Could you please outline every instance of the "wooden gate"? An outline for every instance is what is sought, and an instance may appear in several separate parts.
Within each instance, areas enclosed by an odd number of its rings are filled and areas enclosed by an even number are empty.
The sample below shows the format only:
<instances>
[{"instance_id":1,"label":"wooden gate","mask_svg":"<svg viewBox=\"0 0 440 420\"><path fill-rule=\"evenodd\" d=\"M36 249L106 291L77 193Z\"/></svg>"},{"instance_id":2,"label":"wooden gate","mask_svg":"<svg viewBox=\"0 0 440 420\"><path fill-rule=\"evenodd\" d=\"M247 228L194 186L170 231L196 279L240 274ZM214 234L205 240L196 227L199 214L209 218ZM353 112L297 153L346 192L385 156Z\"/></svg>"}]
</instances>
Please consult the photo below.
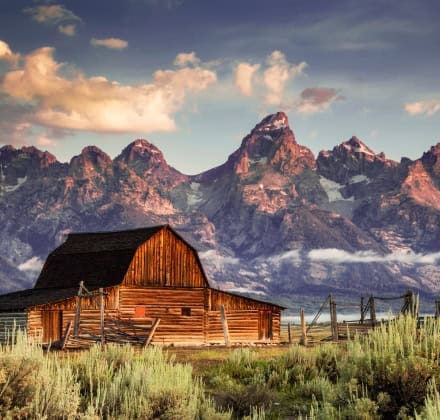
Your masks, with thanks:
<instances>
[{"instance_id":1,"label":"wooden gate","mask_svg":"<svg viewBox=\"0 0 440 420\"><path fill-rule=\"evenodd\" d=\"M43 340L44 343L54 342L60 340L62 336L62 332L63 316L62 311L56 310L51 310L49 311L42 311Z\"/></svg>"},{"instance_id":2,"label":"wooden gate","mask_svg":"<svg viewBox=\"0 0 440 420\"><path fill-rule=\"evenodd\" d=\"M264 340L271 339L273 338L272 317L272 312L270 311L259 311L259 340Z\"/></svg>"}]
</instances>

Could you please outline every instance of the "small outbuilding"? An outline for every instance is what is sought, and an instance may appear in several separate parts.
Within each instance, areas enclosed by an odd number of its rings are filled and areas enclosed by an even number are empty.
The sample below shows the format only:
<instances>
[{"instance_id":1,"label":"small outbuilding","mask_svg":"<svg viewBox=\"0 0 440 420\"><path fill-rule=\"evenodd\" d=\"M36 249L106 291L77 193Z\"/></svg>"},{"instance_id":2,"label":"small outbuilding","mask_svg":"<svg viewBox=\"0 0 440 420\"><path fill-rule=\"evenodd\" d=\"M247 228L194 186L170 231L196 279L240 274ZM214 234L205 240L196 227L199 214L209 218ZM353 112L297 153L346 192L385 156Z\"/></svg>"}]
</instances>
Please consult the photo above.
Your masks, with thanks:
<instances>
[{"instance_id":1,"label":"small outbuilding","mask_svg":"<svg viewBox=\"0 0 440 420\"><path fill-rule=\"evenodd\" d=\"M168 225L124 231L69 234L66 241L49 255L33 289L15 292L0 296L0 341L4 341L13 325L26 331L28 335L41 337L44 343L62 341L68 336L78 336L85 331L97 341L122 341L142 336L142 327L150 325L150 336L144 336L142 340L162 345L194 345L234 343L279 343L281 306L212 288L209 284L196 250Z\"/></svg>"}]
</instances>

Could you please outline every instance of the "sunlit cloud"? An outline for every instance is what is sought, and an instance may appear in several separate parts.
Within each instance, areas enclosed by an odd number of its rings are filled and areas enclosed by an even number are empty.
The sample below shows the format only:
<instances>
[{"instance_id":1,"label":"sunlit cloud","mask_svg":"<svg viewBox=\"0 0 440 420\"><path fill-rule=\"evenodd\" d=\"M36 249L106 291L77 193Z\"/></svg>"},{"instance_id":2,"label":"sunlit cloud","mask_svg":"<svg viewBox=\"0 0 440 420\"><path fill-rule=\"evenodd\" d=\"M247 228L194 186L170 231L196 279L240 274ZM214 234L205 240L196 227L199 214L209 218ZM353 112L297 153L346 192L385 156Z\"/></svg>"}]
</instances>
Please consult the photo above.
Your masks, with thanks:
<instances>
[{"instance_id":1,"label":"sunlit cloud","mask_svg":"<svg viewBox=\"0 0 440 420\"><path fill-rule=\"evenodd\" d=\"M308 252L307 257L312 261L316 261L334 264L353 263L394 263L421 264L433 264L440 263L440 252L426 254L422 254L411 252L398 252L382 255L376 253L372 251L360 251L351 253L341 249L331 248L325 249L316 249Z\"/></svg>"},{"instance_id":2,"label":"sunlit cloud","mask_svg":"<svg viewBox=\"0 0 440 420\"><path fill-rule=\"evenodd\" d=\"M195 52L192 52L188 53L179 53L176 57L173 64L179 67L184 67L190 65L196 65L200 64L201 61L197 56Z\"/></svg>"},{"instance_id":3,"label":"sunlit cloud","mask_svg":"<svg viewBox=\"0 0 440 420\"><path fill-rule=\"evenodd\" d=\"M234 75L235 85L241 94L245 96L252 96L254 93L254 88L258 86L259 90L264 92L263 99L263 104L268 105L277 106L284 105L284 96L287 83L294 80L297 76L302 74L307 66L305 62L297 64L293 64L288 61L284 53L275 49L271 54L267 56L265 63L250 64L246 62L241 62L236 66Z\"/></svg>"},{"instance_id":4,"label":"sunlit cloud","mask_svg":"<svg viewBox=\"0 0 440 420\"><path fill-rule=\"evenodd\" d=\"M263 74L263 82L267 89L267 92L265 98L265 103L269 105L280 105L282 101L284 88L287 81L293 79L298 75L302 74L307 65L304 61L297 65L292 64L287 61L285 56L282 52L275 50L267 57L267 67Z\"/></svg>"},{"instance_id":5,"label":"sunlit cloud","mask_svg":"<svg viewBox=\"0 0 440 420\"><path fill-rule=\"evenodd\" d=\"M253 92L253 79L255 72L259 70L261 64L256 64L252 65L248 63L243 62L238 64L235 70L235 85L239 90L242 95L247 96L251 96Z\"/></svg>"},{"instance_id":6,"label":"sunlit cloud","mask_svg":"<svg viewBox=\"0 0 440 420\"><path fill-rule=\"evenodd\" d=\"M430 100L408 103L404 105L404 108L407 113L414 116L422 114L424 115L431 116L440 111L440 99L430 99Z\"/></svg>"},{"instance_id":7,"label":"sunlit cloud","mask_svg":"<svg viewBox=\"0 0 440 420\"><path fill-rule=\"evenodd\" d=\"M74 36L76 33L76 28L75 24L68 24L64 25L59 25L58 28L59 32L64 34L68 36Z\"/></svg>"},{"instance_id":8,"label":"sunlit cloud","mask_svg":"<svg viewBox=\"0 0 440 420\"><path fill-rule=\"evenodd\" d=\"M112 38L99 39L93 38L89 41L92 46L100 46L105 47L111 49L115 49L120 50L124 49L128 47L128 42L124 40L117 38Z\"/></svg>"},{"instance_id":9,"label":"sunlit cloud","mask_svg":"<svg viewBox=\"0 0 440 420\"><path fill-rule=\"evenodd\" d=\"M87 77L77 70L72 78L67 78L61 70L66 68L65 64L57 62L54 58L54 48L45 47L36 50L25 56L22 68L7 72L3 77L0 87L1 92L18 101L26 101L34 107L27 120L32 123L42 126L72 130L82 130L98 132L145 133L156 131L171 131L176 129L173 114L183 108L187 94L203 91L217 80L216 73L200 66L182 68L170 70L159 70L153 73L151 82L144 84L121 84L115 81L111 81L102 76Z\"/></svg>"},{"instance_id":10,"label":"sunlit cloud","mask_svg":"<svg viewBox=\"0 0 440 420\"><path fill-rule=\"evenodd\" d=\"M71 11L67 9L61 5L41 5L36 7L28 8L24 9L24 12L31 15L32 19L40 23L51 24L56 24L68 20L76 20L80 21L81 19Z\"/></svg>"},{"instance_id":11,"label":"sunlit cloud","mask_svg":"<svg viewBox=\"0 0 440 420\"><path fill-rule=\"evenodd\" d=\"M313 87L311 88L307 88L303 90L300 96L300 99L296 107L296 110L301 113L309 114L312 113L321 112L327 109L334 101L343 99L343 97L338 95L338 91L332 88L318 87Z\"/></svg>"},{"instance_id":12,"label":"sunlit cloud","mask_svg":"<svg viewBox=\"0 0 440 420\"><path fill-rule=\"evenodd\" d=\"M12 66L17 66L19 61L20 55L18 54L14 54L7 43L1 40L0 41L0 60L6 61Z\"/></svg>"},{"instance_id":13,"label":"sunlit cloud","mask_svg":"<svg viewBox=\"0 0 440 420\"><path fill-rule=\"evenodd\" d=\"M220 271L224 270L226 266L235 266L239 264L240 260L234 257L224 255L220 253L216 250L207 250L209 251L199 252L199 256L203 263L209 267L210 269L214 269L216 271Z\"/></svg>"},{"instance_id":14,"label":"sunlit cloud","mask_svg":"<svg viewBox=\"0 0 440 420\"><path fill-rule=\"evenodd\" d=\"M57 141L49 137L47 133L45 132L41 133L37 136L36 142L39 146L46 147L55 146L58 144Z\"/></svg>"},{"instance_id":15,"label":"sunlit cloud","mask_svg":"<svg viewBox=\"0 0 440 420\"><path fill-rule=\"evenodd\" d=\"M42 267L43 267L44 261L42 260L38 257L33 257L18 266L19 271L37 272L41 271Z\"/></svg>"}]
</instances>

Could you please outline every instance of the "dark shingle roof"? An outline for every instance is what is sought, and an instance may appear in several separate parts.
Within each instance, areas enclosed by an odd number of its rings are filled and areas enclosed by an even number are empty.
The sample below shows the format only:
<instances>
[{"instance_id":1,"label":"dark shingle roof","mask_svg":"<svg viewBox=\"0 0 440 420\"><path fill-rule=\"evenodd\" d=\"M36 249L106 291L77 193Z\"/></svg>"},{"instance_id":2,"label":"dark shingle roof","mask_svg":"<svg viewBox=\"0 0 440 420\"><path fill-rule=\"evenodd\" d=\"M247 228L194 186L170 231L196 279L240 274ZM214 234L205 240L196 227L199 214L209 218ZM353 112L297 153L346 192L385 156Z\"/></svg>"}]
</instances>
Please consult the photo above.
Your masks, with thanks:
<instances>
[{"instance_id":1,"label":"dark shingle roof","mask_svg":"<svg viewBox=\"0 0 440 420\"><path fill-rule=\"evenodd\" d=\"M155 234L165 227L163 225L154 227L125 231L70 234L65 242L53 251L48 257L35 285L35 289L46 288L61 288L78 287L79 282L83 281L89 287L108 287L121 283L137 248Z\"/></svg>"},{"instance_id":2,"label":"dark shingle roof","mask_svg":"<svg viewBox=\"0 0 440 420\"><path fill-rule=\"evenodd\" d=\"M0 312L20 311L30 307L61 301L68 298L74 297L78 291L78 287L73 288L68 288L58 289L54 288L48 289L31 289L14 292L0 296Z\"/></svg>"}]
</instances>

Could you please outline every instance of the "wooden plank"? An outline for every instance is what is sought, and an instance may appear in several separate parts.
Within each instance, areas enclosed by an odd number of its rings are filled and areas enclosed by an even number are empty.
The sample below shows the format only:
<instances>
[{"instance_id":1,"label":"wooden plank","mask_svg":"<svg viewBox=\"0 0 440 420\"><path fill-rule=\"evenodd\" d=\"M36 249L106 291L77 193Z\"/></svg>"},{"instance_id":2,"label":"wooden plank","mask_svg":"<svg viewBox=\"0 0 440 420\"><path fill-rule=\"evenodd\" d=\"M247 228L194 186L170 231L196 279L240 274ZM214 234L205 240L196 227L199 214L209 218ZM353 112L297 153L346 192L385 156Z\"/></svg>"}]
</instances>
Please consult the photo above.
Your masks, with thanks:
<instances>
[{"instance_id":1,"label":"wooden plank","mask_svg":"<svg viewBox=\"0 0 440 420\"><path fill-rule=\"evenodd\" d=\"M160 322L160 318L157 318L154 322L152 327L148 335L143 344L144 347L147 347L151 342L154 336L155 332L158 327Z\"/></svg>"},{"instance_id":2,"label":"wooden plank","mask_svg":"<svg viewBox=\"0 0 440 420\"><path fill-rule=\"evenodd\" d=\"M225 344L228 348L230 345L230 339L229 334L228 323L224 306L223 305L219 305L219 308L221 321L224 337Z\"/></svg>"},{"instance_id":3,"label":"wooden plank","mask_svg":"<svg viewBox=\"0 0 440 420\"><path fill-rule=\"evenodd\" d=\"M69 339L72 331L72 322L71 320L68 324L63 336L61 344L61 350L64 350L65 346Z\"/></svg>"},{"instance_id":4,"label":"wooden plank","mask_svg":"<svg viewBox=\"0 0 440 420\"><path fill-rule=\"evenodd\" d=\"M85 283L81 280L79 284L79 289L77 295L77 303L75 317L73 333L74 336L77 335L79 326L81 307L82 291L84 284Z\"/></svg>"},{"instance_id":5,"label":"wooden plank","mask_svg":"<svg viewBox=\"0 0 440 420\"><path fill-rule=\"evenodd\" d=\"M103 345L105 341L104 328L104 318L105 314L104 301L104 289L99 287L100 312L100 324L101 340L101 344Z\"/></svg>"}]
</instances>

